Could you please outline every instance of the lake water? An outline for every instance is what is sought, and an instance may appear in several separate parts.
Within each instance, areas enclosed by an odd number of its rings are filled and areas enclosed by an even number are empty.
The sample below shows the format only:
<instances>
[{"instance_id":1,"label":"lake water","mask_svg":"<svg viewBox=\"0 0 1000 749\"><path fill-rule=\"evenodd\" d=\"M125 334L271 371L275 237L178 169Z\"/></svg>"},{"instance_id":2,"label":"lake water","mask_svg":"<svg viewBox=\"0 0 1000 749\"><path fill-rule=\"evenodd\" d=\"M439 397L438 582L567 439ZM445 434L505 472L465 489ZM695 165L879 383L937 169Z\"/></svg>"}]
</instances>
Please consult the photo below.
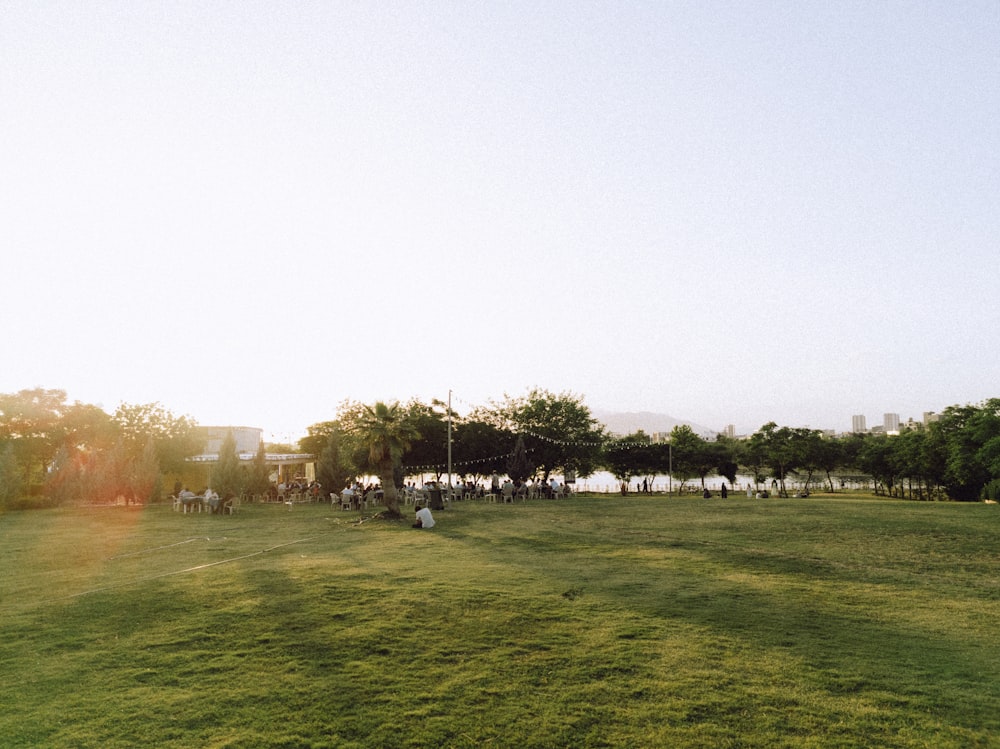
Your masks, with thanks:
<instances>
[{"instance_id":1,"label":"lake water","mask_svg":"<svg viewBox=\"0 0 1000 749\"><path fill-rule=\"evenodd\" d=\"M601 471L584 478L578 476L574 485L576 491L619 493L620 489L619 482L610 472ZM652 492L666 492L672 486L673 492L679 489L680 483L676 478L671 482L669 477L665 475L658 475L653 478ZM733 490L727 479L717 476L708 476L706 480L706 487L713 491L719 491L723 483L729 484L729 489ZM753 482L750 476L737 475L737 486L745 490L746 484ZM688 491L701 488L700 478L687 481L685 485ZM629 491L636 491L641 484L644 477L640 477L637 481L634 477L629 483ZM556 480L562 482L564 478L560 475L555 475Z\"/></svg>"}]
</instances>

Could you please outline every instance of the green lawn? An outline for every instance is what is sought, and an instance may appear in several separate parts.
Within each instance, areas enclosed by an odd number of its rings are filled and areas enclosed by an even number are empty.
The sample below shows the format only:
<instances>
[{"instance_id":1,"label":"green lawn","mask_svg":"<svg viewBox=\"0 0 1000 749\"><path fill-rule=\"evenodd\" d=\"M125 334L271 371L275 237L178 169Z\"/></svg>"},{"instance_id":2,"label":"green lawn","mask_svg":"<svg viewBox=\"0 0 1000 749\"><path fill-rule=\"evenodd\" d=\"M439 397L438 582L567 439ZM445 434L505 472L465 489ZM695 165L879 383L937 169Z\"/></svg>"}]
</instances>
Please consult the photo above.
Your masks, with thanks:
<instances>
[{"instance_id":1,"label":"green lawn","mask_svg":"<svg viewBox=\"0 0 1000 749\"><path fill-rule=\"evenodd\" d=\"M0 747L1000 747L1000 509L991 505L911 503L845 496L787 500L624 498L611 496L508 505L462 502L437 515L438 526L428 532L336 510L327 505L244 505L237 516L181 515L162 505L144 509L84 508L9 513L0 517Z\"/></svg>"}]
</instances>

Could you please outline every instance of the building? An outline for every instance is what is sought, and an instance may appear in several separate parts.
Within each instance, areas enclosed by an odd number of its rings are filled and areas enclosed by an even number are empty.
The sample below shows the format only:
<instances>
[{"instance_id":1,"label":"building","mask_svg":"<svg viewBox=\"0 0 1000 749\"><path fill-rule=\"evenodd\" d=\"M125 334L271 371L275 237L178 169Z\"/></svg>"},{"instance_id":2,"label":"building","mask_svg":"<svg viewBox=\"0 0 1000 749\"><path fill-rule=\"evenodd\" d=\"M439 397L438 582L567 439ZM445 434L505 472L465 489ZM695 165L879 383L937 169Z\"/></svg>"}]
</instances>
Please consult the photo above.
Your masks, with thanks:
<instances>
[{"instance_id":1,"label":"building","mask_svg":"<svg viewBox=\"0 0 1000 749\"><path fill-rule=\"evenodd\" d=\"M863 415L852 415L852 432L859 434L867 432L866 421L866 417Z\"/></svg>"},{"instance_id":2,"label":"building","mask_svg":"<svg viewBox=\"0 0 1000 749\"><path fill-rule=\"evenodd\" d=\"M898 434L900 430L900 418L898 413L885 413L883 416L883 427L886 434Z\"/></svg>"},{"instance_id":3,"label":"building","mask_svg":"<svg viewBox=\"0 0 1000 749\"><path fill-rule=\"evenodd\" d=\"M204 453L218 455L221 449L222 444L231 431L236 441L236 450L239 455L247 454L256 455L263 440L263 430L259 428L247 427L228 427L209 426L196 428L203 435L205 443Z\"/></svg>"},{"instance_id":4,"label":"building","mask_svg":"<svg viewBox=\"0 0 1000 749\"><path fill-rule=\"evenodd\" d=\"M177 480L193 486L209 485L212 466L218 463L221 446L231 432L236 442L236 451L241 463L248 465L255 459L263 442L263 430L255 427L200 426L195 429L203 439L202 452L185 459L192 466ZM315 480L315 455L294 453L290 454L265 453L265 464L269 467L272 482L276 484L283 482L287 483L297 479L311 481Z\"/></svg>"}]
</instances>

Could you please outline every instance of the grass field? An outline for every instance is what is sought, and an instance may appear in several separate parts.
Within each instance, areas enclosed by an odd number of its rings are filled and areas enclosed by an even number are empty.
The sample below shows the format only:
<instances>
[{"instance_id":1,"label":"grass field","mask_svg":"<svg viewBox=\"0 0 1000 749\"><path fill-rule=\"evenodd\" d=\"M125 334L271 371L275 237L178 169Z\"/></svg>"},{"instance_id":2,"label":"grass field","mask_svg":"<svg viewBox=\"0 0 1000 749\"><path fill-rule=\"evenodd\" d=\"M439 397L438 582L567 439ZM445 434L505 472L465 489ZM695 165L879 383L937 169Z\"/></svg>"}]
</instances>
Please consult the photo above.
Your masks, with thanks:
<instances>
[{"instance_id":1,"label":"grass field","mask_svg":"<svg viewBox=\"0 0 1000 749\"><path fill-rule=\"evenodd\" d=\"M237 516L180 515L167 506L57 509L0 515L0 747L1000 747L1000 513L996 506L899 502L847 496L784 500L624 498L611 496L507 505L465 502L437 514L438 526L428 532L318 505L245 505Z\"/></svg>"}]
</instances>

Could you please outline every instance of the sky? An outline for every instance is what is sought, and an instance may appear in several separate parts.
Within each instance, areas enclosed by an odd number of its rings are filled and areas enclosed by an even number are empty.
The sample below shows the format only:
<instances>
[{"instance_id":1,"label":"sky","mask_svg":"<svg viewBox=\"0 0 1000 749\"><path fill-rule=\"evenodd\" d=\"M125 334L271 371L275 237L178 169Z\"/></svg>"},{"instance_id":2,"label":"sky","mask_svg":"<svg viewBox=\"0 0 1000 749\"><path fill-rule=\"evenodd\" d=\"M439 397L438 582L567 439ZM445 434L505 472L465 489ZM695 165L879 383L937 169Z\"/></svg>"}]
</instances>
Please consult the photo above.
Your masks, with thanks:
<instances>
[{"instance_id":1,"label":"sky","mask_svg":"<svg viewBox=\"0 0 1000 749\"><path fill-rule=\"evenodd\" d=\"M0 246L2 254L0 393L43 386L112 412L120 403L156 403L204 424L257 426L279 441L335 416L342 401L448 400L461 412L537 388L580 396L591 409L664 413L713 428L752 432L765 423L847 431L854 413L876 425L887 411L907 418L1000 395L1000 269L1000 2L716 2L520 2L256 2L45 2L13 0L0 5Z\"/></svg>"}]
</instances>

